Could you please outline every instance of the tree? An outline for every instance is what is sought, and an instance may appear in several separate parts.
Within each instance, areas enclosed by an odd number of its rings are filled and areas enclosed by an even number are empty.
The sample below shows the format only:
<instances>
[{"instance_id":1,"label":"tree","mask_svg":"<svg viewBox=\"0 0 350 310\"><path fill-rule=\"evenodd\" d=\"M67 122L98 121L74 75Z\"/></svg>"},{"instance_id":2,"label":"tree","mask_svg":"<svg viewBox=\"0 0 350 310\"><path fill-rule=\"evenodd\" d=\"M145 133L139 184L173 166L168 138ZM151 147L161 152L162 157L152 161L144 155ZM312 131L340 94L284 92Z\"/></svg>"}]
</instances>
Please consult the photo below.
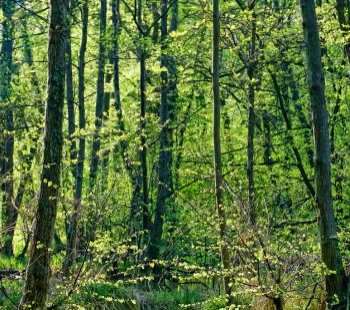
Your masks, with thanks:
<instances>
[{"instance_id":1,"label":"tree","mask_svg":"<svg viewBox=\"0 0 350 310\"><path fill-rule=\"evenodd\" d=\"M332 273L326 275L326 281L327 299L329 303L333 303L336 295L339 299L339 304L337 308L342 308L346 298L347 290L347 282L338 245L337 229L332 204L331 177L330 154L330 148L328 126L328 114L326 105L325 90L325 84L321 58L321 51L315 5L313 0L303 0L300 2L303 22L304 38L306 46L307 66L307 72L312 120L314 141L315 171L315 199L320 235L321 253L321 257L326 266Z\"/></svg>"},{"instance_id":2,"label":"tree","mask_svg":"<svg viewBox=\"0 0 350 310\"><path fill-rule=\"evenodd\" d=\"M12 256L13 254L12 242L16 223L16 214L17 212L13 201L14 199L14 184L13 180L14 158L14 125L13 108L10 100L11 92L11 84L13 60L13 45L14 41L13 34L13 30L14 26L12 18L14 11L14 3L11 1L2 1L1 5L5 18L2 31L3 43L1 47L0 58L1 83L0 90L0 102L5 102L4 122L3 143L2 149L3 148L1 173L3 196L3 224L2 228L4 232L4 237L3 244L0 251L7 256Z\"/></svg>"},{"instance_id":3,"label":"tree","mask_svg":"<svg viewBox=\"0 0 350 310\"><path fill-rule=\"evenodd\" d=\"M78 99L79 121L79 126L80 134L78 146L78 155L76 167L74 199L74 207L70 222L70 231L67 235L67 243L65 260L64 265L64 271L68 272L71 267L75 262L77 254L78 236L79 223L81 210L81 205L83 185L84 164L85 158L85 145L86 143L84 133L86 124L85 109L85 58L87 43L88 23L89 15L88 17L89 7L88 0L83 1L82 18L82 35L79 54L78 75Z\"/></svg>"},{"instance_id":4,"label":"tree","mask_svg":"<svg viewBox=\"0 0 350 310\"><path fill-rule=\"evenodd\" d=\"M226 236L226 214L224 204L223 177L222 172L221 147L220 124L221 105L220 90L220 21L219 0L213 0L213 11L212 18L213 16L212 29L212 77L213 99L213 136L214 158L215 190L215 197L216 201L215 204L218 217L220 249L224 275L224 291L228 300L229 305L233 303L232 288L232 283L230 257Z\"/></svg>"},{"instance_id":5,"label":"tree","mask_svg":"<svg viewBox=\"0 0 350 310\"><path fill-rule=\"evenodd\" d=\"M93 138L90 166L89 187L91 194L96 188L96 184L98 174L98 170L100 161L100 154L99 154L101 146L100 130L102 125L102 121L104 108L103 106L104 102L104 89L106 54L106 31L107 9L107 0L101 0L100 11L99 42L98 63L97 86L96 98L95 115L95 128ZM91 216L89 220L90 222L88 226L87 239L86 241L93 240L96 230L95 222L97 219L98 210L97 209L93 211L94 216Z\"/></svg>"},{"instance_id":6,"label":"tree","mask_svg":"<svg viewBox=\"0 0 350 310\"><path fill-rule=\"evenodd\" d=\"M44 308L49 287L51 246L57 210L58 190L59 192L63 138L62 130L63 118L64 94L65 64L66 12L65 2L57 0L50 0L50 12L48 54L48 74L47 95L45 117L44 145L43 160L37 210L35 216L35 220L29 253L29 258L23 295L21 301L20 308L31 307L35 309L39 308Z\"/></svg>"},{"instance_id":7,"label":"tree","mask_svg":"<svg viewBox=\"0 0 350 310\"><path fill-rule=\"evenodd\" d=\"M154 220L150 236L148 251L148 258L151 260L159 259L160 251L160 245L163 232L163 228L166 204L166 199L170 196L171 190L171 166L172 160L171 137L168 97L169 88L168 75L168 57L166 54L166 41L168 33L168 20L167 15L168 4L167 0L162 0L161 11L161 70L161 87L160 120L161 130L159 135L160 145L158 168L158 184L157 197Z\"/></svg>"}]
</instances>

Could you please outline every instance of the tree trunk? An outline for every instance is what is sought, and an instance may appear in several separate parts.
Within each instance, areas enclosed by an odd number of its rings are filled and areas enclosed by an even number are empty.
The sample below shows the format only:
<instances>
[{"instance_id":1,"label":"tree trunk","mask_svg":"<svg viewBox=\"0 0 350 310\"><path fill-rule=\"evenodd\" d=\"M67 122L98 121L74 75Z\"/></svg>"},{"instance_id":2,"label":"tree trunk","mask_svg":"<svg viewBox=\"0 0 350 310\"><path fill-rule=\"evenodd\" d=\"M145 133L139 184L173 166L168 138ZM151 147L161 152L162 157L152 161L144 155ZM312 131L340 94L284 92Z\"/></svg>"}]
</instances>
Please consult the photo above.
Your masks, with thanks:
<instances>
[{"instance_id":1,"label":"tree trunk","mask_svg":"<svg viewBox=\"0 0 350 310\"><path fill-rule=\"evenodd\" d=\"M100 136L100 132L103 116L104 92L106 53L106 32L107 10L107 0L101 0L100 15L100 24L99 47L98 67L97 88L97 92L95 114L95 129L93 137L92 152L90 166L89 186L90 200L94 201L97 194L96 189L96 184L99 164L100 162L100 157L99 153L101 144ZM96 223L99 209L93 208L88 219L85 241L86 242L92 241L95 237L96 229Z\"/></svg>"},{"instance_id":2,"label":"tree trunk","mask_svg":"<svg viewBox=\"0 0 350 310\"><path fill-rule=\"evenodd\" d=\"M35 309L44 309L49 287L50 267L50 248L52 240L57 210L57 206L58 192L60 184L60 174L62 154L63 139L62 130L64 98L65 60L65 44L66 10L64 2L60 0L50 0L50 20L49 35L48 58L48 88L46 105L43 160L38 203L30 248L30 253L26 276L24 291L21 302L20 308L24 309L28 307Z\"/></svg>"},{"instance_id":3,"label":"tree trunk","mask_svg":"<svg viewBox=\"0 0 350 310\"><path fill-rule=\"evenodd\" d=\"M345 0L336 0L336 6L338 21L345 40L344 47L344 51L345 57L347 58L349 65L350 63L350 41L348 37L349 26L349 22L346 18L345 12L346 6Z\"/></svg>"},{"instance_id":4,"label":"tree trunk","mask_svg":"<svg viewBox=\"0 0 350 310\"><path fill-rule=\"evenodd\" d=\"M233 303L233 297L231 296L232 286L230 259L229 251L226 240L226 214L224 204L223 181L222 171L221 152L220 121L221 104L220 93L220 26L219 0L213 0L212 52L212 76L213 98L213 136L214 158L215 190L216 207L218 216L220 249L224 275L223 279L224 281L224 291L228 302L228 306Z\"/></svg>"},{"instance_id":5,"label":"tree trunk","mask_svg":"<svg viewBox=\"0 0 350 310\"><path fill-rule=\"evenodd\" d=\"M103 122L102 126L105 126L109 116L110 104L111 94L110 87L111 81L112 83L113 71L111 70L107 70L105 74L105 85L107 85L107 89L109 90L104 92L103 105L103 116L102 118ZM102 153L101 172L102 172L101 179L101 187L100 191L103 193L107 190L108 184L108 172L109 156L110 152L108 148ZM109 57L109 62L111 65L113 64L112 53L111 51ZM104 210L100 210L100 212L103 211Z\"/></svg>"},{"instance_id":6,"label":"tree trunk","mask_svg":"<svg viewBox=\"0 0 350 310\"><path fill-rule=\"evenodd\" d=\"M70 20L72 16L73 12L72 0L68 0L67 5L68 14L67 27L66 34L67 32L66 45L66 95L68 115L68 137L69 143L70 161L70 166L72 175L75 181L76 177L76 166L75 162L77 158L76 141L74 136L75 132L75 116L74 99L73 80L72 59L71 36L71 24ZM71 219L66 219L66 231L67 245L68 247L71 239L72 225ZM63 272L69 272L64 263L63 268Z\"/></svg>"},{"instance_id":7,"label":"tree trunk","mask_svg":"<svg viewBox=\"0 0 350 310\"><path fill-rule=\"evenodd\" d=\"M256 16L253 10L252 30L251 35L251 40L249 52L249 65L247 69L247 72L249 80L248 101L248 127L247 160L248 191L248 204L249 208L248 212L248 216L250 224L254 226L256 223L255 196L254 177L254 142L255 120L255 88L254 73L256 58Z\"/></svg>"},{"instance_id":8,"label":"tree trunk","mask_svg":"<svg viewBox=\"0 0 350 310\"><path fill-rule=\"evenodd\" d=\"M66 236L68 237L67 241L66 254L63 269L63 271L67 273L71 267L75 262L77 254L78 236L79 220L81 208L81 204L83 184L83 178L85 154L85 139L83 131L84 131L86 123L85 116L85 57L87 42L88 20L88 0L85 0L83 4L82 17L82 36L79 55L78 76L78 91L79 113L79 130L81 131L79 139L78 160L76 166L76 168L74 202L74 208L70 223L71 232Z\"/></svg>"},{"instance_id":9,"label":"tree trunk","mask_svg":"<svg viewBox=\"0 0 350 310\"><path fill-rule=\"evenodd\" d=\"M168 91L169 93L168 76L169 66L166 48L166 41L168 33L167 28L168 21L167 14L167 0L162 0L161 15L161 66L162 70L161 75L161 92L160 115L160 119L161 129L159 137L160 141L160 149L158 167L158 188L154 222L152 227L148 249L148 259L153 260L159 259L165 212L166 208L166 200L171 192L171 173L172 151L172 133L170 121L170 108L168 102ZM159 272L159 268L156 268L155 273Z\"/></svg>"},{"instance_id":10,"label":"tree trunk","mask_svg":"<svg viewBox=\"0 0 350 310\"><path fill-rule=\"evenodd\" d=\"M139 55L140 59L140 94L141 98L140 121L140 137L141 149L139 154L141 166L140 182L142 185L142 211L141 209L142 217L142 222L144 231L148 232L150 228L149 218L148 211L148 179L147 156L147 147L146 140L147 142L146 129L146 108L147 104L146 93L146 56L141 46Z\"/></svg>"},{"instance_id":11,"label":"tree trunk","mask_svg":"<svg viewBox=\"0 0 350 310\"><path fill-rule=\"evenodd\" d=\"M125 133L125 127L123 115L122 103L120 97L119 61L119 35L121 31L120 10L120 4L119 0L112 0L112 11L113 33L113 75L114 101L114 105L117 115L117 126L118 134L121 138L119 151L130 180L132 188L132 197L130 203L130 222L129 226L131 235L135 234L137 226L138 226L136 216L138 208L141 204L142 198L142 183L141 170L133 164L129 154L129 143L123 136Z\"/></svg>"},{"instance_id":12,"label":"tree trunk","mask_svg":"<svg viewBox=\"0 0 350 310\"><path fill-rule=\"evenodd\" d=\"M315 9L315 5L313 0L301 0L300 4L302 13L304 36L306 45L307 67L307 71L312 118L314 141L315 171L315 199L318 216L318 220L320 232L321 252L321 257L328 269L335 272L326 276L326 281L327 299L329 303L333 300L334 296L337 295L341 304L345 301L347 289L346 284L347 280L345 274L338 246L337 229L332 204L331 180L330 161L330 148L328 128L328 114L326 106L325 91L325 84L321 59L321 51L319 37L319 33Z\"/></svg>"},{"instance_id":13,"label":"tree trunk","mask_svg":"<svg viewBox=\"0 0 350 310\"><path fill-rule=\"evenodd\" d=\"M2 32L3 42L1 49L0 70L1 85L0 88L0 101L5 103L4 122L3 147L2 166L2 171L1 175L4 181L2 185L3 193L3 221L2 225L3 235L3 244L1 250L2 253L7 256L12 256L13 254L12 242L14 233L17 212L13 203L14 191L13 176L14 134L13 110L10 103L11 89L12 67L13 39L13 23L12 18L14 7L14 5L12 1L7 0L2 2L2 8L5 19Z\"/></svg>"},{"instance_id":14,"label":"tree trunk","mask_svg":"<svg viewBox=\"0 0 350 310\"><path fill-rule=\"evenodd\" d=\"M102 125L103 108L104 88L105 68L106 46L105 38L106 34L106 26L107 4L107 0L101 0L100 17L100 27L99 50L98 70L97 87L97 93L95 115L95 131L93 139L92 152L90 167L90 189L92 190L96 181L98 169L99 159L100 141L99 132Z\"/></svg>"},{"instance_id":15,"label":"tree trunk","mask_svg":"<svg viewBox=\"0 0 350 310\"><path fill-rule=\"evenodd\" d=\"M69 17L66 33L67 31L66 48L66 93L68 113L68 131L70 146L70 158L71 162L70 164L73 177L74 179L76 176L76 166L75 162L77 157L76 144L74 136L75 132L75 119L74 96L73 83L72 60L71 35L71 26L70 19ZM68 16L72 16L73 12L72 0L68 0Z\"/></svg>"}]
</instances>

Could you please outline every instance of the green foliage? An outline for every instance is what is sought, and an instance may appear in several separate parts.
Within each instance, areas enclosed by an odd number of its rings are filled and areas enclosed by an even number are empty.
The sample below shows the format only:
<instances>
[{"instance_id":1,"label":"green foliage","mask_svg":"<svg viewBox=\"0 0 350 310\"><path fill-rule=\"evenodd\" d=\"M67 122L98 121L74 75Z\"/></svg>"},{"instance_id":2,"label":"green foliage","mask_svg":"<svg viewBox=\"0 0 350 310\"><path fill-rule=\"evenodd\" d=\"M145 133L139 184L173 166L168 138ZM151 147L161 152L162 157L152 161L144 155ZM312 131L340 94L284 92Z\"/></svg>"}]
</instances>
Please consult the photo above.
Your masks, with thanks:
<instances>
[{"instance_id":1,"label":"green foliage","mask_svg":"<svg viewBox=\"0 0 350 310\"><path fill-rule=\"evenodd\" d=\"M114 81L105 84L105 92L111 94L110 109L105 111L99 136L101 144L98 176L91 186L89 177L93 138L95 134L95 114L99 27L99 0L89 0L88 45L85 68L85 106L86 128L68 137L68 112L65 108L63 158L55 233L64 245L55 240L51 259L54 294L50 298L50 303L65 296L79 271L79 277L73 295L65 301L65 306L80 309L122 309L133 306L131 300L136 300L146 309L196 309L211 310L224 308L221 279L222 273L214 192L212 136L211 44L212 10L210 1L179 2L178 28L167 36L166 47L162 51L159 39L152 38L154 28L146 35L141 35L133 14L135 2L130 0L120 1L121 26L118 41L119 79L124 131L119 128L120 115L114 106ZM305 54L300 13L297 1L253 1L254 9L242 9L237 1L221 1L221 136L224 183L224 206L227 217L227 243L231 256L236 302L243 308L254 302L264 304L266 296L283 296L286 309L303 309L313 296L323 296L323 277L330 273L320 261L319 236L313 199L301 174L300 164L312 184L314 178L313 143L308 91L305 75ZM27 179L14 237L14 253L19 255L32 231L37 201L43 150L43 125L47 77L47 1L18 1L31 10L26 10L18 5L13 16L15 45L10 99L0 102L0 157L2 151L4 132L3 110L13 109L15 142L13 180L16 195L22 180ZM318 6L317 12L322 43L332 152L332 175L334 206L338 227L339 245L346 265L350 262L349 203L350 199L349 130L349 64L344 54L344 46L349 40L348 30L341 31L334 0ZM145 259L149 235L143 224L143 203L138 196L136 211L131 208L133 198L143 191L135 186L135 178L139 183L141 138L146 138L149 201L145 208L153 221L159 186L159 155L161 75L160 57L163 52L172 63L175 75L166 68L176 88L168 96L174 100L170 110L174 117L169 122L172 133L172 156L171 171L173 191L167 198L162 239L160 243L161 287L171 286L169 290L159 291L152 274L157 261L149 263ZM78 213L80 245L77 260L70 275L62 275L69 224L76 212L74 208L75 179L70 170L78 161L71 158L72 139L77 143L82 136L86 139L81 207ZM247 109L250 83L254 85L255 96L254 175L257 223L254 229L248 224L247 131L248 125ZM75 110L75 125L78 126L78 78L77 71L82 33L81 22L82 1L72 1L77 5L70 16ZM144 132L140 130L140 51L146 55L146 116ZM143 30L152 25L160 8L159 1L143 1L142 8ZM21 293L22 281L4 280L3 284L10 297L17 302ZM0 269L25 270L26 264L15 259L0 257ZM115 43L109 5L106 41L106 46L109 58ZM200 285L186 288L181 283L201 281L211 288L204 291ZM257 36L256 55L251 55L252 33L254 26ZM278 87L291 126L289 130L282 110ZM247 72L247 65L255 63L254 76L250 81ZM106 74L114 74L111 56L105 69ZM10 307L12 303L1 294L1 307ZM92 241L87 245L92 228L96 229ZM171 8L168 13L168 25L174 13ZM6 17L0 9L0 23ZM318 299L310 304L317 308ZM295 149L301 157L298 163Z\"/></svg>"},{"instance_id":2,"label":"green foliage","mask_svg":"<svg viewBox=\"0 0 350 310\"><path fill-rule=\"evenodd\" d=\"M20 280L2 280L1 283L3 290L0 293L0 308L3 309L14 309L16 305L18 305L21 298L23 287L24 281ZM5 291L5 295L4 293L3 289Z\"/></svg>"},{"instance_id":3,"label":"green foliage","mask_svg":"<svg viewBox=\"0 0 350 310\"><path fill-rule=\"evenodd\" d=\"M0 256L0 270L9 270L20 271L25 270L26 266L26 262L18 259L14 257L8 257Z\"/></svg>"}]
</instances>

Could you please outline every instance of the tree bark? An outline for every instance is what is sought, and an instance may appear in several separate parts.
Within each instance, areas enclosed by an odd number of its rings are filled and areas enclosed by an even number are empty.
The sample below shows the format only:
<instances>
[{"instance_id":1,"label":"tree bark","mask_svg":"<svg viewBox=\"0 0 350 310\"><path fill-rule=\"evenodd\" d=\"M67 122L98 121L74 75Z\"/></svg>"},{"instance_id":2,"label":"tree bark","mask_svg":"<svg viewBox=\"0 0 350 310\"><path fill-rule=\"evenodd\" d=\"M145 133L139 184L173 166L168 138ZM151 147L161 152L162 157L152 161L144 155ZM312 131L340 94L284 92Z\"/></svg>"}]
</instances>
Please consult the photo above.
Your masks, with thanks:
<instances>
[{"instance_id":1,"label":"tree bark","mask_svg":"<svg viewBox=\"0 0 350 310\"><path fill-rule=\"evenodd\" d=\"M98 68L97 89L97 93L95 115L95 131L93 139L92 152L90 167L90 189L92 190L97 177L99 159L100 141L99 132L102 125L104 94L105 65L106 49L106 44L105 40L106 34L106 27L107 5L107 0L101 0L100 15L100 28L99 49Z\"/></svg>"},{"instance_id":2,"label":"tree bark","mask_svg":"<svg viewBox=\"0 0 350 310\"><path fill-rule=\"evenodd\" d=\"M49 34L48 57L48 86L45 116L44 149L43 154L43 163L40 184L38 203L30 248L30 253L26 276L24 291L21 302L20 308L30 307L34 309L44 309L49 287L50 269L50 248L52 240L57 210L57 202L60 179L63 139L62 130L64 98L65 62L66 12L66 7L64 2L60 0L50 0L50 19Z\"/></svg>"},{"instance_id":3,"label":"tree bark","mask_svg":"<svg viewBox=\"0 0 350 310\"><path fill-rule=\"evenodd\" d=\"M249 50L249 64L247 70L249 80L248 101L248 127L247 160L247 166L248 188L248 204L249 208L248 212L249 216L249 223L254 226L256 223L255 197L254 174L254 142L255 120L255 89L254 72L256 60L256 18L254 11L253 10L253 15L251 37L251 42Z\"/></svg>"},{"instance_id":4,"label":"tree bark","mask_svg":"<svg viewBox=\"0 0 350 310\"><path fill-rule=\"evenodd\" d=\"M339 307L346 301L347 286L347 282L338 245L337 230L332 203L331 180L330 157L330 148L328 128L328 115L325 96L325 84L321 59L321 51L315 5L313 0L301 0L300 4L302 13L304 36L306 45L307 67L307 74L308 80L313 129L314 142L315 170L315 199L320 233L321 253L321 257L328 269L335 272L326 276L327 301L331 303L336 294L340 300Z\"/></svg>"},{"instance_id":5,"label":"tree bark","mask_svg":"<svg viewBox=\"0 0 350 310\"><path fill-rule=\"evenodd\" d=\"M226 240L226 214L224 204L223 179L222 172L221 149L220 124L221 105L220 92L220 17L219 4L220 0L213 0L213 10L212 41L212 77L213 99L213 137L214 159L215 189L216 210L217 210L219 226L219 237L221 257L224 275L223 279L224 285L224 291L228 302L228 306L233 303L233 297L231 296L232 290L232 285L230 257L229 251Z\"/></svg>"},{"instance_id":6,"label":"tree bark","mask_svg":"<svg viewBox=\"0 0 350 310\"><path fill-rule=\"evenodd\" d=\"M345 12L346 6L345 0L336 0L336 6L338 21L340 26L340 30L342 31L345 41L344 47L344 51L345 57L347 58L349 65L350 63L350 42L348 37L349 25L349 18L347 21Z\"/></svg>"},{"instance_id":7,"label":"tree bark","mask_svg":"<svg viewBox=\"0 0 350 310\"><path fill-rule=\"evenodd\" d=\"M88 10L89 12L88 0L85 0L83 4L82 17L82 36L79 55L78 74L78 92L79 114L79 126L80 134L79 138L78 155L76 167L74 201L74 208L70 223L70 232L67 236L67 242L66 253L63 270L66 274L75 262L77 255L79 219L80 217L82 194L83 184L83 178L85 155L85 139L83 131L84 131L86 125L85 114L85 56L87 44L88 18Z\"/></svg>"},{"instance_id":8,"label":"tree bark","mask_svg":"<svg viewBox=\"0 0 350 310\"><path fill-rule=\"evenodd\" d=\"M66 93L68 113L68 131L70 146L70 150L71 170L74 179L76 176L76 166L75 162L77 158L76 143L74 136L75 132L75 116L74 99L73 80L72 59L71 36L71 27L70 18L68 18L67 32L66 47ZM67 0L68 16L72 16L73 12L72 0Z\"/></svg>"},{"instance_id":9,"label":"tree bark","mask_svg":"<svg viewBox=\"0 0 350 310\"><path fill-rule=\"evenodd\" d=\"M3 243L0 251L7 256L12 256L13 252L12 243L16 220L16 210L13 201L14 195L13 172L14 165L13 161L14 153L14 131L13 110L10 103L12 71L13 43L13 27L14 27L12 18L14 7L14 5L12 1L7 0L2 2L2 9L5 19L2 32L3 42L1 47L0 72L1 83L0 90L0 101L5 103L4 122L3 145L2 168L1 176L3 179L2 187L3 193L3 221L2 225L3 235Z\"/></svg>"},{"instance_id":10,"label":"tree bark","mask_svg":"<svg viewBox=\"0 0 350 310\"><path fill-rule=\"evenodd\" d=\"M150 227L148 209L148 204L149 200L148 193L148 178L147 155L147 145L146 122L146 108L147 104L146 91L146 87L147 83L146 78L147 71L146 70L146 55L142 47L139 48L140 68L140 97L141 101L140 116L140 137L141 149L139 154L141 165L141 172L139 181L142 185L142 210L140 210L142 214L142 223L145 234L148 234ZM139 13L139 23L142 28L142 20L141 15L142 3L140 2L138 7ZM143 38L143 34L140 34L140 37Z\"/></svg>"},{"instance_id":11,"label":"tree bark","mask_svg":"<svg viewBox=\"0 0 350 310\"><path fill-rule=\"evenodd\" d=\"M158 186L154 222L152 227L148 249L148 260L155 260L159 259L161 242L163 231L164 218L166 209L166 200L172 191L171 186L171 173L172 151L172 133L170 121L170 109L168 101L169 84L168 77L169 66L167 52L166 50L167 46L166 41L168 33L168 21L167 14L168 4L167 0L162 0L161 13L161 73L161 91L160 114L160 120L161 130L159 135L160 143L160 148L158 166ZM154 271L159 273L160 269L156 267Z\"/></svg>"},{"instance_id":12,"label":"tree bark","mask_svg":"<svg viewBox=\"0 0 350 310\"><path fill-rule=\"evenodd\" d=\"M76 141L74 136L75 132L75 114L74 99L73 80L72 59L71 36L71 19L73 12L72 0L67 0L67 13L68 17L67 22L67 27L66 34L67 32L66 45L66 95L68 115L68 138L69 142L70 164L70 168L72 175L75 181L76 175L76 166L75 162L77 158ZM66 219L66 229L67 247L71 238L72 224L71 219ZM64 273L68 271L64 263L63 269Z\"/></svg>"},{"instance_id":13,"label":"tree bark","mask_svg":"<svg viewBox=\"0 0 350 310\"><path fill-rule=\"evenodd\" d=\"M95 196L90 196L90 200L94 200L94 198L97 194L96 189L96 184L98 173L98 169L100 162L100 156L99 154L101 145L100 132L103 120L104 102L104 92L106 53L106 33L107 11L107 0L101 0L100 13L100 23L99 46L98 66L97 89L96 101L95 116L95 128L93 138L90 167L89 186L89 193ZM85 237L85 242L94 241L96 230L96 222L99 210L95 208L93 208L88 219L86 236Z\"/></svg>"},{"instance_id":14,"label":"tree bark","mask_svg":"<svg viewBox=\"0 0 350 310\"><path fill-rule=\"evenodd\" d=\"M132 189L132 195L130 203L130 222L129 226L131 235L134 235L139 222L136 218L137 211L142 201L142 183L141 170L133 164L132 160L129 153L129 142L122 136L126 133L123 115L123 109L120 96L119 57L119 36L121 31L120 8L120 4L119 0L112 0L112 11L113 33L113 68L113 77L114 99L114 105L117 115L117 126L118 134L121 138L119 149L123 162L131 183Z\"/></svg>"}]
</instances>

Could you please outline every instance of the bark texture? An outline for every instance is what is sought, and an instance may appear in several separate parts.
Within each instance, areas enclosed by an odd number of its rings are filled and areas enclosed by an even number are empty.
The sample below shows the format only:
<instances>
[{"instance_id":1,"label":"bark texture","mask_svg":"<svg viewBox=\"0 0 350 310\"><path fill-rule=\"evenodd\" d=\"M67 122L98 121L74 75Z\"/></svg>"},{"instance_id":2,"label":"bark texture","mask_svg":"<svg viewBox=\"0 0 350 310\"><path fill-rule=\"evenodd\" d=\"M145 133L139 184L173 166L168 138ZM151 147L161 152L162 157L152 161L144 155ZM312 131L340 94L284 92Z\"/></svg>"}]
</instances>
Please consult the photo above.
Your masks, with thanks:
<instances>
[{"instance_id":1,"label":"bark texture","mask_svg":"<svg viewBox=\"0 0 350 310\"><path fill-rule=\"evenodd\" d=\"M161 75L161 91L160 114L160 120L161 130L159 135L160 143L160 150L158 164L158 187L154 221L151 232L148 250L148 258L151 260L159 259L160 253L160 248L163 231L164 218L166 209L166 201L172 191L171 186L171 173L172 151L172 133L170 121L170 109L168 101L169 86L168 75L169 66L166 48L166 41L168 33L168 20L167 16L168 4L167 0L162 0L161 15L161 66L162 70Z\"/></svg>"},{"instance_id":2,"label":"bark texture","mask_svg":"<svg viewBox=\"0 0 350 310\"><path fill-rule=\"evenodd\" d=\"M93 185L97 177L98 168L99 160L100 140L99 135L99 131L102 125L103 107L104 90L105 68L106 47L105 43L106 29L107 1L105 0L101 0L100 15L100 32L99 53L98 66L97 89L96 105L95 114L95 131L93 139L92 152L90 167L90 188L93 188Z\"/></svg>"},{"instance_id":3,"label":"bark texture","mask_svg":"<svg viewBox=\"0 0 350 310\"><path fill-rule=\"evenodd\" d=\"M255 81L254 81L256 61L256 20L255 13L253 10L253 15L251 37L251 42L249 50L249 64L247 70L249 80L248 101L248 123L247 156L247 166L248 188L248 199L249 211L248 209L249 217L249 221L251 225L255 225L256 221L255 198L254 173L254 143L255 121Z\"/></svg>"},{"instance_id":4,"label":"bark texture","mask_svg":"<svg viewBox=\"0 0 350 310\"><path fill-rule=\"evenodd\" d=\"M314 0L301 0L300 4L302 13L304 36L306 45L307 67L307 71L312 119L314 142L315 170L315 199L320 233L321 251L322 260L329 269L335 272L326 276L326 286L328 302L331 302L336 294L340 300L339 308L341 308L344 301L345 303L347 289L346 286L347 279L346 278L338 245L337 230L332 203L331 181L330 160L330 148L328 128L328 115L325 96L325 84L321 59L321 52L318 27L316 14Z\"/></svg>"},{"instance_id":5,"label":"bark texture","mask_svg":"<svg viewBox=\"0 0 350 310\"><path fill-rule=\"evenodd\" d=\"M65 61L65 49L66 5L64 1L60 0L50 0L50 7L49 37L48 56L48 77L47 96L45 116L44 148L43 155L43 162L40 185L38 203L30 248L29 260L26 275L24 291L20 306L22 309L30 306L33 309L44 309L49 287L50 269L50 248L52 240L57 210L57 201L60 182L60 176L63 139L62 132L64 97Z\"/></svg>"},{"instance_id":6,"label":"bark texture","mask_svg":"<svg viewBox=\"0 0 350 310\"><path fill-rule=\"evenodd\" d=\"M226 240L226 214L224 204L223 179L222 172L221 149L221 138L220 134L221 112L220 85L220 21L219 0L213 0L213 14L212 37L212 77L213 99L213 136L214 158L215 190L216 208L218 216L219 228L219 237L221 257L224 275L223 279L224 285L224 291L229 305L233 303L231 287L230 282L232 282L230 274L230 255Z\"/></svg>"},{"instance_id":7,"label":"bark texture","mask_svg":"<svg viewBox=\"0 0 350 310\"><path fill-rule=\"evenodd\" d=\"M14 165L13 159L14 151L14 127L13 110L10 102L11 90L13 47L13 26L14 28L12 17L14 9L14 2L8 0L1 2L2 9L5 19L3 23L2 35L3 41L1 48L0 61L0 76L1 80L0 93L0 101L4 103L5 107L3 118L4 125L3 140L3 147L1 175L3 198L3 228L3 243L0 251L6 256L12 256L13 254L12 243L16 220L17 212L13 201L14 197L13 171Z\"/></svg>"},{"instance_id":8,"label":"bark texture","mask_svg":"<svg viewBox=\"0 0 350 310\"><path fill-rule=\"evenodd\" d=\"M71 231L67 235L67 243L64 267L64 271L68 272L71 267L75 262L77 254L79 221L80 217L83 183L83 178L85 154L85 138L83 133L79 137L78 149L75 180L74 207L70 222L70 227ZM79 55L78 76L78 98L79 120L79 130L83 132L86 126L85 111L85 58L87 42L88 20L88 15L89 9L88 0L85 0L83 4L82 17L82 35Z\"/></svg>"}]
</instances>

